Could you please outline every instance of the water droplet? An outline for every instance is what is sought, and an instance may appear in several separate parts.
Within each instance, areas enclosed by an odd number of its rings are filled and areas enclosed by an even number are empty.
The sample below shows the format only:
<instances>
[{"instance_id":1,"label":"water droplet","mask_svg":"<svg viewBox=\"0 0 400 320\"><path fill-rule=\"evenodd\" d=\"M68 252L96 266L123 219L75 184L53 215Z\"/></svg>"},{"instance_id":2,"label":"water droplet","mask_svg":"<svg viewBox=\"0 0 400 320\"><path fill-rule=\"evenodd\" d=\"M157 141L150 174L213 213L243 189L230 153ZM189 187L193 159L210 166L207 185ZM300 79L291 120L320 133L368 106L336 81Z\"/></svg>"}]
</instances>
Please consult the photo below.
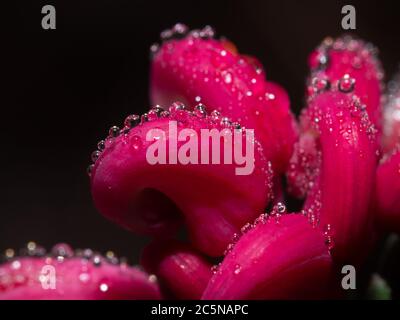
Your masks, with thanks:
<instances>
[{"instance_id":1,"label":"water droplet","mask_svg":"<svg viewBox=\"0 0 400 320\"><path fill-rule=\"evenodd\" d=\"M99 287L100 291L103 292L107 292L109 290L109 286L105 283L101 283Z\"/></svg>"},{"instance_id":2,"label":"water droplet","mask_svg":"<svg viewBox=\"0 0 400 320\"><path fill-rule=\"evenodd\" d=\"M7 260L8 259L12 259L15 255L15 251L13 249L9 248L10 249L6 249L4 254Z\"/></svg>"},{"instance_id":3,"label":"water droplet","mask_svg":"<svg viewBox=\"0 0 400 320\"><path fill-rule=\"evenodd\" d=\"M148 115L149 114L145 113L141 116L141 122L142 124L148 121Z\"/></svg>"},{"instance_id":4,"label":"water droplet","mask_svg":"<svg viewBox=\"0 0 400 320\"><path fill-rule=\"evenodd\" d=\"M72 257L74 255L74 251L73 250L68 244L64 243L59 243L61 244L57 244L52 248L51 253L54 256L60 256L68 258Z\"/></svg>"},{"instance_id":5,"label":"water droplet","mask_svg":"<svg viewBox=\"0 0 400 320\"><path fill-rule=\"evenodd\" d=\"M194 113L197 117L202 118L204 118L206 115L206 109L204 105L202 104L198 104L194 109Z\"/></svg>"},{"instance_id":6,"label":"water droplet","mask_svg":"<svg viewBox=\"0 0 400 320\"><path fill-rule=\"evenodd\" d=\"M98 142L97 146L100 151L104 150L105 148L105 142L106 141L102 140Z\"/></svg>"},{"instance_id":7,"label":"water droplet","mask_svg":"<svg viewBox=\"0 0 400 320\"><path fill-rule=\"evenodd\" d=\"M92 170L93 172L94 165L92 164L87 167L87 172L88 176L91 176Z\"/></svg>"},{"instance_id":8,"label":"water droplet","mask_svg":"<svg viewBox=\"0 0 400 320\"><path fill-rule=\"evenodd\" d=\"M207 25L199 32L199 36L204 39L209 39L214 37L215 33L214 29L211 26Z\"/></svg>"},{"instance_id":9,"label":"water droplet","mask_svg":"<svg viewBox=\"0 0 400 320\"><path fill-rule=\"evenodd\" d=\"M155 43L151 45L150 48L150 53L152 57L157 54L160 48L160 47L158 43Z\"/></svg>"},{"instance_id":10,"label":"water droplet","mask_svg":"<svg viewBox=\"0 0 400 320\"><path fill-rule=\"evenodd\" d=\"M179 35L185 35L188 31L188 27L185 25L181 23L176 23L172 29L173 33L174 31L174 36Z\"/></svg>"},{"instance_id":11,"label":"water droplet","mask_svg":"<svg viewBox=\"0 0 400 320\"><path fill-rule=\"evenodd\" d=\"M220 112L216 110L213 110L210 115L212 119L216 121L219 120L220 114Z\"/></svg>"},{"instance_id":12,"label":"water droplet","mask_svg":"<svg viewBox=\"0 0 400 320\"><path fill-rule=\"evenodd\" d=\"M97 255L95 255L94 257L93 255L92 261L93 265L97 267L99 267L101 265L102 261L101 256Z\"/></svg>"},{"instance_id":13,"label":"water droplet","mask_svg":"<svg viewBox=\"0 0 400 320\"><path fill-rule=\"evenodd\" d=\"M91 156L91 160L94 162L96 162L96 161L99 157L101 154L101 152L97 150L93 152L92 152Z\"/></svg>"},{"instance_id":14,"label":"water droplet","mask_svg":"<svg viewBox=\"0 0 400 320\"><path fill-rule=\"evenodd\" d=\"M325 78L315 77L312 80L312 87L314 92L319 93L327 90L330 88L330 84L329 80Z\"/></svg>"},{"instance_id":15,"label":"water droplet","mask_svg":"<svg viewBox=\"0 0 400 320\"><path fill-rule=\"evenodd\" d=\"M168 118L170 115L169 111L163 111L160 113L160 117L164 118Z\"/></svg>"},{"instance_id":16,"label":"water droplet","mask_svg":"<svg viewBox=\"0 0 400 320\"><path fill-rule=\"evenodd\" d=\"M142 146L142 141L140 137L135 135L135 136L132 137L131 142L132 147L136 150L139 150Z\"/></svg>"},{"instance_id":17,"label":"water droplet","mask_svg":"<svg viewBox=\"0 0 400 320\"><path fill-rule=\"evenodd\" d=\"M173 34L173 30L169 29L165 29L167 30L163 30L160 34L160 36L161 40L165 41L170 39L172 38L174 33Z\"/></svg>"},{"instance_id":18,"label":"water droplet","mask_svg":"<svg viewBox=\"0 0 400 320\"><path fill-rule=\"evenodd\" d=\"M83 258L88 259L89 259L93 256L94 252L91 249L87 248L88 249L83 250L82 254Z\"/></svg>"},{"instance_id":19,"label":"water droplet","mask_svg":"<svg viewBox=\"0 0 400 320\"><path fill-rule=\"evenodd\" d=\"M240 123L236 122L233 122L232 125L234 129L241 129L241 127Z\"/></svg>"},{"instance_id":20,"label":"water droplet","mask_svg":"<svg viewBox=\"0 0 400 320\"><path fill-rule=\"evenodd\" d=\"M241 266L238 264L236 264L234 270L234 274L237 275L241 272Z\"/></svg>"},{"instance_id":21,"label":"water droplet","mask_svg":"<svg viewBox=\"0 0 400 320\"><path fill-rule=\"evenodd\" d=\"M341 92L346 93L352 92L354 89L355 83L355 79L350 77L350 75L349 74L345 74L339 81L339 83L338 87Z\"/></svg>"},{"instance_id":22,"label":"water droplet","mask_svg":"<svg viewBox=\"0 0 400 320\"><path fill-rule=\"evenodd\" d=\"M89 282L90 280L90 275L88 273L84 272L79 275L79 280L83 283L85 284Z\"/></svg>"},{"instance_id":23,"label":"water droplet","mask_svg":"<svg viewBox=\"0 0 400 320\"><path fill-rule=\"evenodd\" d=\"M148 278L149 282L153 283L157 283L157 276L153 274L150 274Z\"/></svg>"},{"instance_id":24,"label":"water droplet","mask_svg":"<svg viewBox=\"0 0 400 320\"><path fill-rule=\"evenodd\" d=\"M329 61L329 58L325 51L326 50L320 50L313 53L310 61L311 65L311 68L315 70L315 69L319 69L320 70L326 68L327 65Z\"/></svg>"},{"instance_id":25,"label":"water droplet","mask_svg":"<svg viewBox=\"0 0 400 320\"><path fill-rule=\"evenodd\" d=\"M281 213L285 213L286 209L286 207L283 203L279 202L276 205L277 212L283 214Z\"/></svg>"},{"instance_id":26,"label":"water droplet","mask_svg":"<svg viewBox=\"0 0 400 320\"><path fill-rule=\"evenodd\" d=\"M28 251L33 251L35 250L37 246L35 242L31 241L27 243L27 247Z\"/></svg>"},{"instance_id":27,"label":"water droplet","mask_svg":"<svg viewBox=\"0 0 400 320\"><path fill-rule=\"evenodd\" d=\"M228 84L230 84L232 81L232 77L231 73L227 72L224 72L222 75L225 83Z\"/></svg>"},{"instance_id":28,"label":"water droplet","mask_svg":"<svg viewBox=\"0 0 400 320\"><path fill-rule=\"evenodd\" d=\"M223 117L220 122L220 125L227 128L231 126L232 122L228 119L230 118L224 117Z\"/></svg>"},{"instance_id":29,"label":"water droplet","mask_svg":"<svg viewBox=\"0 0 400 320\"><path fill-rule=\"evenodd\" d=\"M119 263L119 259L116 256L113 251L108 251L106 252L106 256L107 262L108 262L112 264L117 264Z\"/></svg>"},{"instance_id":30,"label":"water droplet","mask_svg":"<svg viewBox=\"0 0 400 320\"><path fill-rule=\"evenodd\" d=\"M215 265L214 264L211 268L211 272L214 274L216 274L218 270L217 266Z\"/></svg>"},{"instance_id":31,"label":"water droplet","mask_svg":"<svg viewBox=\"0 0 400 320\"><path fill-rule=\"evenodd\" d=\"M250 230L251 230L252 226L250 223L246 223L241 229L242 234L244 234Z\"/></svg>"},{"instance_id":32,"label":"water droplet","mask_svg":"<svg viewBox=\"0 0 400 320\"><path fill-rule=\"evenodd\" d=\"M109 136L112 137L117 137L119 135L120 131L119 127L117 126L112 126L109 130Z\"/></svg>"},{"instance_id":33,"label":"water droplet","mask_svg":"<svg viewBox=\"0 0 400 320\"><path fill-rule=\"evenodd\" d=\"M124 124L125 126L129 128L133 128L134 127L140 123L140 117L137 115L130 115L125 119Z\"/></svg>"},{"instance_id":34,"label":"water droplet","mask_svg":"<svg viewBox=\"0 0 400 320\"><path fill-rule=\"evenodd\" d=\"M171 114L175 114L176 112L186 110L186 107L184 103L180 102L174 102L169 108L170 115Z\"/></svg>"},{"instance_id":35,"label":"water droplet","mask_svg":"<svg viewBox=\"0 0 400 320\"><path fill-rule=\"evenodd\" d=\"M159 113L153 110L150 110L148 113L148 121L153 121L158 119L159 115Z\"/></svg>"},{"instance_id":36,"label":"water droplet","mask_svg":"<svg viewBox=\"0 0 400 320\"><path fill-rule=\"evenodd\" d=\"M268 101L273 100L275 99L275 95L272 93L267 93L269 92L265 93L265 99Z\"/></svg>"},{"instance_id":37,"label":"water droplet","mask_svg":"<svg viewBox=\"0 0 400 320\"><path fill-rule=\"evenodd\" d=\"M11 264L11 268L15 270L17 270L21 268L21 262L17 260L13 261Z\"/></svg>"}]
</instances>

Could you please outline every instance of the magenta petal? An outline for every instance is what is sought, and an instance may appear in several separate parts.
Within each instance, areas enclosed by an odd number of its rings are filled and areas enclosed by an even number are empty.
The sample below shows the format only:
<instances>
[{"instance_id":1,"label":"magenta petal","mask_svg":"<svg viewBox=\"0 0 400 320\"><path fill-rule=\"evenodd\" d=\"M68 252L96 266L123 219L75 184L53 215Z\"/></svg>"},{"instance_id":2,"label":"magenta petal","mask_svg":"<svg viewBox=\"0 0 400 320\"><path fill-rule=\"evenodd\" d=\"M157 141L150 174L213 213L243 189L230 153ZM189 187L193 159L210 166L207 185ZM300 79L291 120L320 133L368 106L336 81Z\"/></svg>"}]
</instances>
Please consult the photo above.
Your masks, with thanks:
<instances>
[{"instance_id":1,"label":"magenta petal","mask_svg":"<svg viewBox=\"0 0 400 320\"><path fill-rule=\"evenodd\" d=\"M153 56L151 68L151 99L153 104L167 105L176 100L187 102L190 106L196 101L200 101L209 107L209 111L215 109L246 127L255 130L256 137L263 147L267 159L271 160L274 171L281 174L285 170L292 152L293 144L297 136L296 124L290 109L290 102L285 90L273 83L266 81L264 72L259 62L255 58L238 54L233 45L225 40L216 40L210 32L207 36L199 36L204 30L191 32L185 35L175 31L176 27L163 33L168 33L170 37L164 37L163 42ZM174 35L180 36L177 40Z\"/></svg>"},{"instance_id":2,"label":"magenta petal","mask_svg":"<svg viewBox=\"0 0 400 320\"><path fill-rule=\"evenodd\" d=\"M376 131L359 99L352 95L339 92L324 92L311 99L309 106L303 113L301 121L302 132L299 144L293 157L288 175L290 180L294 181L296 187L303 194L308 193L304 209L314 224L320 224L321 228L329 228L334 242L333 255L337 262L354 262L360 260L368 247L368 242L371 238L372 229L370 204L373 197L378 148L376 141ZM293 177L300 176L298 180Z\"/></svg>"},{"instance_id":3,"label":"magenta petal","mask_svg":"<svg viewBox=\"0 0 400 320\"><path fill-rule=\"evenodd\" d=\"M52 257L18 257L0 266L0 300L73 300L146 299L160 299L161 297L158 286L154 276L150 276L137 268L107 262L105 258L98 256L94 256L90 259L76 256L72 257L54 256Z\"/></svg>"},{"instance_id":4,"label":"magenta petal","mask_svg":"<svg viewBox=\"0 0 400 320\"><path fill-rule=\"evenodd\" d=\"M149 112L148 120L115 137L108 138L103 152L99 152L94 166L91 171L91 182L93 199L100 212L117 223L133 231L158 236L173 233L181 215L183 216L193 243L200 251L216 256L221 255L232 237L246 222L251 221L264 209L271 197L272 182L272 172L259 144L239 129L227 119L216 113L208 115L201 108L192 113L184 110L182 104L176 104L170 108L170 113L163 112L159 117L153 110ZM170 137L170 121L178 122L177 135L185 129L191 129L200 137L200 129L216 129L225 137L232 129L239 134L239 141L234 140L235 148L244 147L246 143L250 144L254 143L254 163L251 158L250 164L254 164L254 170L246 175L237 175L236 170L240 166L235 163L229 164L222 163L218 164L202 164L200 150L196 158L199 164L187 163L150 164L146 156L148 148L155 141L146 141L146 135L152 129L164 130L167 153L179 149L185 143ZM207 140L198 138L198 150L210 145ZM224 154L223 142L219 153ZM159 205L160 197L164 202Z\"/></svg>"},{"instance_id":5,"label":"magenta petal","mask_svg":"<svg viewBox=\"0 0 400 320\"><path fill-rule=\"evenodd\" d=\"M297 214L282 215L278 220L274 218L263 218L240 238L233 248L225 257L222 263L210 281L203 295L202 299L293 299L322 298L325 290L329 287L332 279L332 265L331 258L325 243L325 237L319 230L313 228L304 216Z\"/></svg>"},{"instance_id":6,"label":"magenta petal","mask_svg":"<svg viewBox=\"0 0 400 320\"><path fill-rule=\"evenodd\" d=\"M151 244L144 249L141 260L141 263L147 271L156 274L160 281L173 298L184 299L200 299L200 298L212 275L210 263L205 260L201 255L188 245L172 240L164 242L158 241Z\"/></svg>"},{"instance_id":7,"label":"magenta petal","mask_svg":"<svg viewBox=\"0 0 400 320\"><path fill-rule=\"evenodd\" d=\"M379 224L386 230L391 231L400 232L400 149L392 155L387 157L379 166L377 172L377 197L378 207L377 216Z\"/></svg>"}]
</instances>

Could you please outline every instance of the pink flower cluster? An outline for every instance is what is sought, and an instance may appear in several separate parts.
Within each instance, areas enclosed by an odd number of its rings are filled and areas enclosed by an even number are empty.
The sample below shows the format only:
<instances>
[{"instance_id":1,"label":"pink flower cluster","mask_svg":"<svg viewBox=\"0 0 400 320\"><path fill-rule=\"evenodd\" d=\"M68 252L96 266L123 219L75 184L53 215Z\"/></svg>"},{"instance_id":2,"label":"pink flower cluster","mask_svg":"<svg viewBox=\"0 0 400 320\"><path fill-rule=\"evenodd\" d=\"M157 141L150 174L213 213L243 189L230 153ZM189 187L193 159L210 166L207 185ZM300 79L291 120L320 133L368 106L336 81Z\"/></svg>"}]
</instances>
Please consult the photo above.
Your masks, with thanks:
<instances>
[{"instance_id":1,"label":"pink flower cluster","mask_svg":"<svg viewBox=\"0 0 400 320\"><path fill-rule=\"evenodd\" d=\"M141 264L146 271L128 266L111 254L102 256L89 250L74 251L65 244L57 245L49 255L34 244L20 258L8 251L9 261L0 266L0 299L156 299L167 298L190 299L315 299L340 297L340 268L348 263L360 267L381 233L400 230L400 80L393 80L386 92L383 85L383 72L374 46L347 35L337 39L327 38L309 57L310 72L306 88L306 104L298 120L291 113L288 95L282 87L266 79L266 72L256 58L239 53L232 43L223 38L216 38L212 27L190 31L181 23L161 33L161 44L152 45L150 96L153 107L145 115L128 115L122 127L113 126L92 155L93 164L88 169L95 206L106 217L133 232L152 236L155 240L142 251ZM170 121L176 121L178 133L189 128L195 132L205 129L254 129L254 170L248 175L235 175L235 164L150 164L146 159L146 151L153 142L145 138L149 130L156 128L168 133ZM43 290L43 266L54 266L56 281L54 290ZM303 208L298 212L288 212L284 202L287 194L304 200ZM182 225L187 232L187 240L175 240ZM182 147L186 142L178 141L174 148ZM206 141L197 141L200 147Z\"/></svg>"}]
</instances>

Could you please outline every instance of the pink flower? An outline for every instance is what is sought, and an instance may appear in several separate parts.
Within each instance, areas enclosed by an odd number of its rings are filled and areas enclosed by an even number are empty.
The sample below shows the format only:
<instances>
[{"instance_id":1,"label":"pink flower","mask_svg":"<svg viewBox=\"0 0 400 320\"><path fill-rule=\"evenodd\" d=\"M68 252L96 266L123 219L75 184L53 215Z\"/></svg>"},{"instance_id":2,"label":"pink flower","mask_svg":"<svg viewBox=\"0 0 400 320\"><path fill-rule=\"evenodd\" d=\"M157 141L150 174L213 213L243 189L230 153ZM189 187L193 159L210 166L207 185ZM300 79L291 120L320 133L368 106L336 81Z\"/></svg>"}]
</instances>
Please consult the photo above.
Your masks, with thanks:
<instances>
[{"instance_id":1,"label":"pink flower","mask_svg":"<svg viewBox=\"0 0 400 320\"><path fill-rule=\"evenodd\" d=\"M228 252L223 261L216 270L203 295L203 299L290 299L323 298L331 284L333 271L331 257L325 242L325 237L321 231L312 227L307 218L299 214L287 214L278 211L279 206L273 210L272 214L259 217L254 224L245 228L244 233Z\"/></svg>"}]
</instances>

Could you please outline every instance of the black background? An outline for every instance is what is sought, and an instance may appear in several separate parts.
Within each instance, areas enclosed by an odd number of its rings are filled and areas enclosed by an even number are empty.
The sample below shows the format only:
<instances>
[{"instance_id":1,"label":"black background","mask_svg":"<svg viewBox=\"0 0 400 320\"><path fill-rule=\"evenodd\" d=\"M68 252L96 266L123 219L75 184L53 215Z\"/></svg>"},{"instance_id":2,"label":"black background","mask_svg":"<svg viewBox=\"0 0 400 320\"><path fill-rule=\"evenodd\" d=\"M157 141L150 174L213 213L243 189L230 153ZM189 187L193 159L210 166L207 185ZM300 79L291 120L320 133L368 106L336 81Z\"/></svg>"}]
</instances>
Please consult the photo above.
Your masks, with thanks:
<instances>
[{"instance_id":1,"label":"black background","mask_svg":"<svg viewBox=\"0 0 400 320\"><path fill-rule=\"evenodd\" d=\"M195 29L208 24L216 28L218 35L224 35L234 42L241 52L257 56L266 67L268 78L282 84L291 96L293 110L297 113L303 103L304 81L307 74L306 59L311 50L325 37L341 35L341 7L345 4L354 4L357 11L357 35L380 47L382 61L388 77L394 73L400 60L400 14L395 1L290 1L286 0L266 1L187 1L179 3L168 1L123 1L115 0L55 1L17 1L11 10L2 6L1 15L6 24L2 29L0 75L3 80L0 98L1 146L0 169L0 251L9 247L18 248L31 239L47 247L57 242L67 242L76 247L90 247L102 251L112 248L117 254L128 256L132 262L137 260L139 248L147 241L115 226L102 217L93 207L86 170L90 160L90 154L111 125L121 123L127 114L145 111L149 105L148 92L149 46L158 39L160 31L180 21ZM57 11L57 30L43 30L41 26L41 9L44 4L53 4Z\"/></svg>"}]
</instances>

